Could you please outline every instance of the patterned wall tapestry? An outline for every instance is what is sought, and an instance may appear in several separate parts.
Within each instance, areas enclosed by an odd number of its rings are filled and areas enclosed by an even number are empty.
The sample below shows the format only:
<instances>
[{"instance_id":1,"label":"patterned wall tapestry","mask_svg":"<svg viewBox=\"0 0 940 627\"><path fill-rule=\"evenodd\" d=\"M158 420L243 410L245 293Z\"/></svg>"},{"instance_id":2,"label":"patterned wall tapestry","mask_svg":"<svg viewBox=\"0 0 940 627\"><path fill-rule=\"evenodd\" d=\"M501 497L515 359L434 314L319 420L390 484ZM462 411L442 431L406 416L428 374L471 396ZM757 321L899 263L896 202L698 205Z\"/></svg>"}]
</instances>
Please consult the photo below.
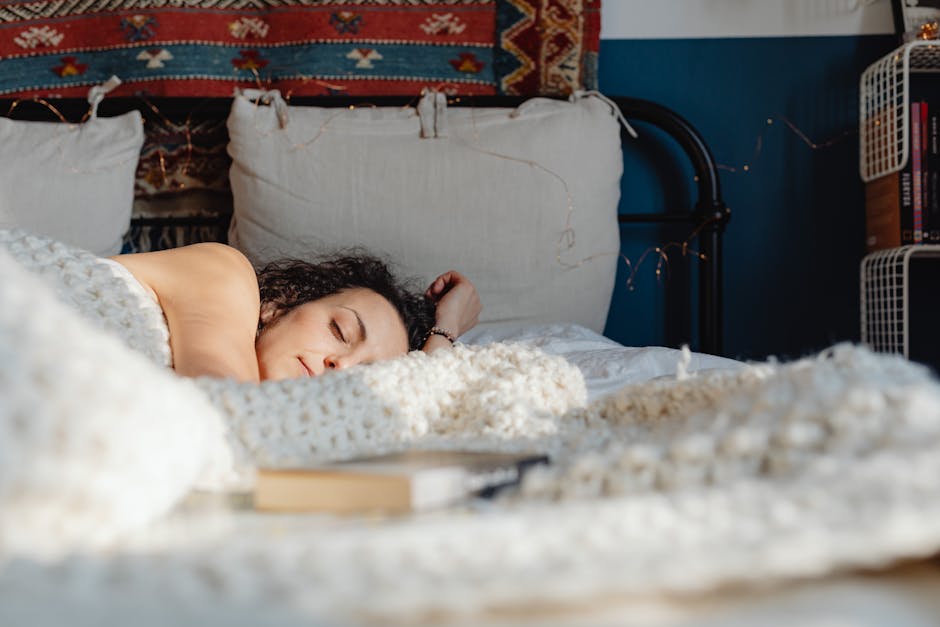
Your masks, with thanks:
<instances>
[{"instance_id":1,"label":"patterned wall tapestry","mask_svg":"<svg viewBox=\"0 0 940 627\"><path fill-rule=\"evenodd\" d=\"M114 73L126 82L113 95L148 94L154 96L230 96L235 86L264 86L295 95L414 95L430 84L455 94L566 94L577 88L595 88L601 0L63 0L41 1L0 0L0 95L11 97L85 96L88 85L102 82Z\"/></svg>"}]
</instances>

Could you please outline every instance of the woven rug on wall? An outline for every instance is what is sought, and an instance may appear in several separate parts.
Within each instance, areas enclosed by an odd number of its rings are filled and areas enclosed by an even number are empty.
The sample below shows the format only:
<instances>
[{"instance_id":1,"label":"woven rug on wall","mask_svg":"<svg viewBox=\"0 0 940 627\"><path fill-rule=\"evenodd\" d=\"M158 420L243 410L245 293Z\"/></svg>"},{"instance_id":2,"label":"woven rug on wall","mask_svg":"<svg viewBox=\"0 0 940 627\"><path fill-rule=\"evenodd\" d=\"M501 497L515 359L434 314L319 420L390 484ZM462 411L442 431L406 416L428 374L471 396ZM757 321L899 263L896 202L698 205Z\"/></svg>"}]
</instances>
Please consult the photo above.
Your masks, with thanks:
<instances>
[{"instance_id":1,"label":"woven rug on wall","mask_svg":"<svg viewBox=\"0 0 940 627\"><path fill-rule=\"evenodd\" d=\"M88 86L118 75L125 83L111 95L192 96L231 96L235 87L263 86L294 95L414 95L429 84L460 95L513 94L567 94L576 89L595 88L601 0L87 0L81 2L6 0L0 6L0 97L85 97Z\"/></svg>"},{"instance_id":2,"label":"woven rug on wall","mask_svg":"<svg viewBox=\"0 0 940 627\"><path fill-rule=\"evenodd\" d=\"M151 119L145 126L145 138L135 178L133 217L150 221L145 224L135 221L125 235L123 253L142 252L166 249L206 241L227 242L227 226L231 218L233 201L228 176L231 160L226 151L228 135L224 119L180 120L178 110L173 119L162 114Z\"/></svg>"}]
</instances>

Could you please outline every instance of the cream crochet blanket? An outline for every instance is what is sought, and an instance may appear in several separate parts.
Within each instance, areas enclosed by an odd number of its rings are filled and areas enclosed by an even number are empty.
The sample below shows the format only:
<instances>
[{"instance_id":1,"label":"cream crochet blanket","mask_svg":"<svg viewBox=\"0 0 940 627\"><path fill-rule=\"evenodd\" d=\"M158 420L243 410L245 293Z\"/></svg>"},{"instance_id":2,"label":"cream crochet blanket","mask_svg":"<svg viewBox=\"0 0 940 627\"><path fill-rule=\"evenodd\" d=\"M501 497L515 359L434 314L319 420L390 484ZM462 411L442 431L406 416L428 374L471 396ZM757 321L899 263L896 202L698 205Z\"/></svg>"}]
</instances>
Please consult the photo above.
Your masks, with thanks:
<instances>
[{"instance_id":1,"label":"cream crochet blanket","mask_svg":"<svg viewBox=\"0 0 940 627\"><path fill-rule=\"evenodd\" d=\"M846 344L791 364L766 363L723 374L689 377L678 363L677 380L636 384L586 407L581 374L563 360L517 346L500 344L427 355L419 353L313 380L247 385L215 380L183 381L166 370L165 326L158 308L107 263L59 244L20 233L0 233L0 262L0 399L0 556L22 556L0 572L0 608L16 600L41 617L43 596L55 594L86 611L119 593L142 603L158 589L157 618L164 603L189 609L211 601L228 623L252 602L289 609L286 621L381 622L546 602L580 602L607 595L712 589L729 583L772 581L929 554L940 549L940 386L920 367ZM267 517L245 512L170 511L194 487L219 491L250 484L254 466L338 458L408 446L548 450L554 465L529 475L521 489L493 503L386 523L334 522L322 517ZM32 560L58 559L73 551L63 566L31 566Z\"/></svg>"}]
</instances>

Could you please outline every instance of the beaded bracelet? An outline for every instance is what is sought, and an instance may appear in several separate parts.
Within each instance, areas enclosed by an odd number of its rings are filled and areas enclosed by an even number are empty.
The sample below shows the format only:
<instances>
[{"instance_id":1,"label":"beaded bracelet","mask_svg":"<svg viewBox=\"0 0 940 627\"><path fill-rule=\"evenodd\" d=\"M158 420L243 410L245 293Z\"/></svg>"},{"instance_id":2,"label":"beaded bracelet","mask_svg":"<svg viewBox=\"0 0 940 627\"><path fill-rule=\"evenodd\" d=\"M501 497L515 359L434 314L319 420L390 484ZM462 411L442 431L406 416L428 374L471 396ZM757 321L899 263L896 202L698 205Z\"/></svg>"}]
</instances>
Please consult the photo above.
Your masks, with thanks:
<instances>
[{"instance_id":1,"label":"beaded bracelet","mask_svg":"<svg viewBox=\"0 0 940 627\"><path fill-rule=\"evenodd\" d=\"M445 338L453 345L456 341L456 337L452 333L447 330L440 327L432 327L428 332L424 342L427 342L432 335L439 335Z\"/></svg>"}]
</instances>

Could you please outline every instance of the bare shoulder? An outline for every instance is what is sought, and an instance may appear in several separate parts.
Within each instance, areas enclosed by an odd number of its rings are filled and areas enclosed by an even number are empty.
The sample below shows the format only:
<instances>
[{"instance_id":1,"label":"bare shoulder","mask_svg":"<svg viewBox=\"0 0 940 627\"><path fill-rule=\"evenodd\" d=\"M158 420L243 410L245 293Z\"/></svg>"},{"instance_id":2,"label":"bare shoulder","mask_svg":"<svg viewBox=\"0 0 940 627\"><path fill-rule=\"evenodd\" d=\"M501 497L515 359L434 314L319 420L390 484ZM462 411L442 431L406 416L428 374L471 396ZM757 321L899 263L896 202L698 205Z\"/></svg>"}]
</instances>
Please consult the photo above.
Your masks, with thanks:
<instances>
[{"instance_id":1,"label":"bare shoulder","mask_svg":"<svg viewBox=\"0 0 940 627\"><path fill-rule=\"evenodd\" d=\"M188 267L189 270L202 273L225 273L235 275L248 272L254 274L251 264L245 256L236 248L215 242L202 242L204 243L146 253L137 253L129 255L120 255L111 258L126 266L144 269L149 273L161 272L169 268Z\"/></svg>"},{"instance_id":2,"label":"bare shoulder","mask_svg":"<svg viewBox=\"0 0 940 627\"><path fill-rule=\"evenodd\" d=\"M230 246L219 243L208 242L160 251L116 256L112 258L126 267L141 281L159 292L157 285L163 286L168 281L175 285L179 282L202 281L210 279L218 280L220 286L231 286L233 282L236 286L249 285L254 290L258 287L254 270L249 261L241 252Z\"/></svg>"},{"instance_id":3,"label":"bare shoulder","mask_svg":"<svg viewBox=\"0 0 940 627\"><path fill-rule=\"evenodd\" d=\"M177 250L201 259L212 266L217 266L218 270L250 275L254 278L255 273L250 262L242 252L235 248L225 244L213 242L206 242L183 247Z\"/></svg>"},{"instance_id":4,"label":"bare shoulder","mask_svg":"<svg viewBox=\"0 0 940 627\"><path fill-rule=\"evenodd\" d=\"M254 339L260 308L260 300L256 275L250 261L235 248L220 243L201 243L169 250L118 256L112 258L126 267L146 288L153 291L167 318L175 367L178 373L190 376L231 376L244 380L257 380L257 365L254 349Z\"/></svg>"}]
</instances>

